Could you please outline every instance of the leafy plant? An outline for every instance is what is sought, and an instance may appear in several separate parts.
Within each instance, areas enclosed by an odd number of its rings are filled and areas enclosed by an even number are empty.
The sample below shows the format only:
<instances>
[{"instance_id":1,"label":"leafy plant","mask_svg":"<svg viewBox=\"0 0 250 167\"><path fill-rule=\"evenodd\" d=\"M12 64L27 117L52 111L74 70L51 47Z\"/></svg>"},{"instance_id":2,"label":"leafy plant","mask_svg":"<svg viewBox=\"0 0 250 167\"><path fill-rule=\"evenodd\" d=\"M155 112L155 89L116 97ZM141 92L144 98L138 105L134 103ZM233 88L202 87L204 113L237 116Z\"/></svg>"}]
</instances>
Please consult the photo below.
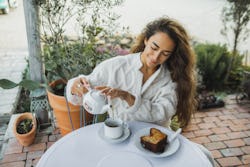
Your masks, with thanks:
<instances>
[{"instance_id":1,"label":"leafy plant","mask_svg":"<svg viewBox=\"0 0 250 167\"><path fill-rule=\"evenodd\" d=\"M45 71L46 77L49 82L59 79L67 80L80 74L89 74L98 63L103 60L112 56L112 54L106 52L102 53L98 52L99 42L97 39L101 36L107 36L118 27L115 23L115 21L118 17L111 9L115 6L120 5L124 0L85 0L81 1L75 0L71 1L67 0L57 0L55 1L46 1L43 3L39 4L41 11L41 38L43 45L43 51L42 56L45 66ZM74 26L78 37L72 40L72 38L66 35L66 24L73 20L77 21Z\"/></svg>"},{"instance_id":2,"label":"leafy plant","mask_svg":"<svg viewBox=\"0 0 250 167\"><path fill-rule=\"evenodd\" d=\"M224 84L224 77L226 73L226 69L228 62L229 52L228 52L226 47L224 46L217 45L211 44L199 44L194 47L197 57L197 66L202 77L203 84L207 87L206 88L211 90L214 89L222 88Z\"/></svg>"},{"instance_id":3,"label":"leafy plant","mask_svg":"<svg viewBox=\"0 0 250 167\"><path fill-rule=\"evenodd\" d=\"M25 119L21 121L20 122L17 126L17 129L16 129L19 134L25 134L31 131L31 130L33 126L32 119Z\"/></svg>"},{"instance_id":4,"label":"leafy plant","mask_svg":"<svg viewBox=\"0 0 250 167\"><path fill-rule=\"evenodd\" d=\"M241 64L242 56L238 56L232 69L233 69L229 75L231 84L227 83L225 83L225 77L227 73L227 68L230 62L230 61L232 54L228 51L226 46L225 45L207 44L197 44L194 48L195 52L197 55L197 68L199 69L199 73L202 77L203 86L204 84L207 90L220 90L225 89L225 86L231 86L239 84L240 80L241 72L241 68L242 68Z\"/></svg>"}]
</instances>

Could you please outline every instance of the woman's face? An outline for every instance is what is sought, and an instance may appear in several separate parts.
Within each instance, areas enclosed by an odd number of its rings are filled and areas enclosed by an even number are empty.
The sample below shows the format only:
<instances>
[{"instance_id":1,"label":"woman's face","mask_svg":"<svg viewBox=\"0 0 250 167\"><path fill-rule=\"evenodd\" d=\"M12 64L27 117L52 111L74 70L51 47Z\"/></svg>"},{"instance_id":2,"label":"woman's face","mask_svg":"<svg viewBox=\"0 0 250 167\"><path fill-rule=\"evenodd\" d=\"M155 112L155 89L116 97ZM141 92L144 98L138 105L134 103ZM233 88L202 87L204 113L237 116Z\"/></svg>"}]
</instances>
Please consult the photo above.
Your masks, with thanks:
<instances>
[{"instance_id":1,"label":"woman's face","mask_svg":"<svg viewBox=\"0 0 250 167\"><path fill-rule=\"evenodd\" d=\"M144 40L145 46L145 48L142 54L142 61L144 65L146 65L147 68L154 69L158 66L162 64L170 57L171 53L173 53L175 46L175 44L173 40L165 33L161 32L157 32L148 39L146 39Z\"/></svg>"}]
</instances>

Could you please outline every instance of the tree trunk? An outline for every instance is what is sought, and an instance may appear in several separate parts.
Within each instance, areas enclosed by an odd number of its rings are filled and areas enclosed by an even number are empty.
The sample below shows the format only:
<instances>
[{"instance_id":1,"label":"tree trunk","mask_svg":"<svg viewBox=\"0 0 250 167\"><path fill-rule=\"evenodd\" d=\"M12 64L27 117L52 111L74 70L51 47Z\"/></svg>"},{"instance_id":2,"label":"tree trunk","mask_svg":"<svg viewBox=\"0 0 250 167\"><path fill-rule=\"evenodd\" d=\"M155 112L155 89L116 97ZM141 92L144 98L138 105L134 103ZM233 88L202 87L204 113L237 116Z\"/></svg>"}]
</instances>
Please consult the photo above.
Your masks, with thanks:
<instances>
[{"instance_id":1,"label":"tree trunk","mask_svg":"<svg viewBox=\"0 0 250 167\"><path fill-rule=\"evenodd\" d=\"M233 51L232 56L228 67L227 70L227 72L225 78L225 83L228 83L228 79L234 63L235 59L237 55L237 51L238 43L239 35L241 31L241 28L240 19L239 17L236 28L234 32L234 36Z\"/></svg>"},{"instance_id":2,"label":"tree trunk","mask_svg":"<svg viewBox=\"0 0 250 167\"><path fill-rule=\"evenodd\" d=\"M24 11L26 26L27 37L29 52L29 64L30 74L31 80L37 81L43 83L44 81L44 67L42 62L41 53L40 37L39 24L39 12L38 7L34 2L36 1L30 0L24 0L23 3L24 7Z\"/></svg>"}]
</instances>

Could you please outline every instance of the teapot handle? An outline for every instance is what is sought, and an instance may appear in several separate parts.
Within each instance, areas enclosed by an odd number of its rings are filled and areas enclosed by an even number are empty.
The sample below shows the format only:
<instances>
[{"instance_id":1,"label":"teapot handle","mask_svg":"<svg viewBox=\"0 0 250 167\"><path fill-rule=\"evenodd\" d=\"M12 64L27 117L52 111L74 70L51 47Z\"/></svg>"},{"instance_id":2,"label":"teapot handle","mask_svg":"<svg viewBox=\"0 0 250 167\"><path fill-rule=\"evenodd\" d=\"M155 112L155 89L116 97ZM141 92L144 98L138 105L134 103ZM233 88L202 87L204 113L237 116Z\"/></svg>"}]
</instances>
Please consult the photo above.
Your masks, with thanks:
<instances>
[{"instance_id":1,"label":"teapot handle","mask_svg":"<svg viewBox=\"0 0 250 167\"><path fill-rule=\"evenodd\" d=\"M89 91L93 90L92 89L90 85L86 86L84 85L85 88Z\"/></svg>"}]
</instances>

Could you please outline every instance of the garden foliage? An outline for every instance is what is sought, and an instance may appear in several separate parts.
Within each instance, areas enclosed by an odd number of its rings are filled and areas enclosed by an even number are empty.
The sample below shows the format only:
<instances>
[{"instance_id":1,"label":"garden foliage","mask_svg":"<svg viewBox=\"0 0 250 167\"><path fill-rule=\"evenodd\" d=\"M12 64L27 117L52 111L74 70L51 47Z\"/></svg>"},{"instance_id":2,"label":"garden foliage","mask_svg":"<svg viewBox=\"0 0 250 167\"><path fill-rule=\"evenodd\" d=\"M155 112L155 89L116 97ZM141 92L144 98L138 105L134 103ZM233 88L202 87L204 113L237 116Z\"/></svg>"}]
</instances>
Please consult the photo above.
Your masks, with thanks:
<instances>
[{"instance_id":1,"label":"garden foliage","mask_svg":"<svg viewBox=\"0 0 250 167\"><path fill-rule=\"evenodd\" d=\"M242 56L237 56L237 58L229 75L229 82L225 82L225 77L227 73L227 68L230 62L232 55L228 50L226 46L225 45L215 44L198 44L193 47L197 56L197 66L199 73L199 74L202 78L202 83L206 88L208 90L215 90L215 91L228 89L235 89L233 85L239 85L241 81L243 69L242 68Z\"/></svg>"},{"instance_id":2,"label":"garden foliage","mask_svg":"<svg viewBox=\"0 0 250 167\"><path fill-rule=\"evenodd\" d=\"M81 0L83 1L75 0L72 1L68 0L49 0L39 4L40 9L41 41L43 47L42 56L45 66L45 72L48 83L49 82L59 79L67 80L80 74L89 74L98 63L114 55L108 52L99 52L98 49L100 47L99 40L100 37L110 36L115 31L118 26L115 21L119 18L116 14L112 12L112 8L121 4L124 0ZM72 26L75 31L76 36L68 35L66 26Z\"/></svg>"}]
</instances>

